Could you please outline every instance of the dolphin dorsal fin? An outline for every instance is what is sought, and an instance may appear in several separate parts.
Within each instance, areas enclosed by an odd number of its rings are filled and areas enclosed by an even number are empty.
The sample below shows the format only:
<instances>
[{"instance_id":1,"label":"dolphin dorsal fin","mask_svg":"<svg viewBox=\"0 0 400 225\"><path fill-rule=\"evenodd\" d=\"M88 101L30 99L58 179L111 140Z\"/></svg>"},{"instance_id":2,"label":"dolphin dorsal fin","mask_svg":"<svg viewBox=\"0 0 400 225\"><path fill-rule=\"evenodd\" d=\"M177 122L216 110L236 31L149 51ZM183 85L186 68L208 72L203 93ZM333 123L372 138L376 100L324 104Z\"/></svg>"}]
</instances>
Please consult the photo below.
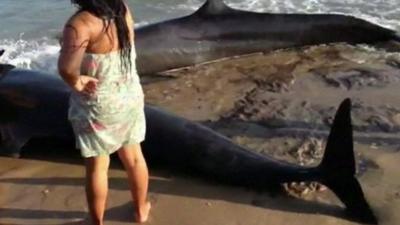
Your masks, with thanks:
<instances>
[{"instance_id":1,"label":"dolphin dorsal fin","mask_svg":"<svg viewBox=\"0 0 400 225\"><path fill-rule=\"evenodd\" d=\"M223 0L206 0L206 1L199 9L196 13L198 13L204 15L210 15L223 14L232 10L230 7L225 4Z\"/></svg>"}]
</instances>

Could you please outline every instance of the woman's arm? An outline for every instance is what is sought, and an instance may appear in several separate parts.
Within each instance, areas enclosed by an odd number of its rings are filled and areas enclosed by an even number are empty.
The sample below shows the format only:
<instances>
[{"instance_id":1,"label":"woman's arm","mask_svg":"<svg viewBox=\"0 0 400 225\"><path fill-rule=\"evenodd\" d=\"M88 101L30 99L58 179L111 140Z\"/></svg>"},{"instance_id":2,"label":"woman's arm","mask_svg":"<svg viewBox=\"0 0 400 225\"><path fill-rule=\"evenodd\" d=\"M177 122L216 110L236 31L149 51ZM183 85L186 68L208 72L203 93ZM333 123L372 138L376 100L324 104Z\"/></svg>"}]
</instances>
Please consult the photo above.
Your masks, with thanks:
<instances>
[{"instance_id":1,"label":"woman's arm","mask_svg":"<svg viewBox=\"0 0 400 225\"><path fill-rule=\"evenodd\" d=\"M80 92L85 90L90 92L94 87L97 82L95 78L85 76L81 76L80 72L82 60L90 40L90 31L89 27L83 20L76 16L74 17L66 24L64 28L62 40L62 44L60 54L58 61L58 69L59 73L63 79L69 86L75 90Z\"/></svg>"}]
</instances>

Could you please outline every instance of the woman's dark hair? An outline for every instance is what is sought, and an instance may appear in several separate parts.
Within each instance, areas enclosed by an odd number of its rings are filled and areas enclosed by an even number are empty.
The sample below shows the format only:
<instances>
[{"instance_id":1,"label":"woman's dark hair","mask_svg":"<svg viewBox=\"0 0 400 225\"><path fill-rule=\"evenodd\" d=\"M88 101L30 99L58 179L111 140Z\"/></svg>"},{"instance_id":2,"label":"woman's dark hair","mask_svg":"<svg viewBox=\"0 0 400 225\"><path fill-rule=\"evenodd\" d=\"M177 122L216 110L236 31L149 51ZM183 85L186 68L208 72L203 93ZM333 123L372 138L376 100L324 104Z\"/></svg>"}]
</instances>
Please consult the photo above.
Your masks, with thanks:
<instances>
[{"instance_id":1,"label":"woman's dark hair","mask_svg":"<svg viewBox=\"0 0 400 225\"><path fill-rule=\"evenodd\" d=\"M130 56L132 48L130 39L128 26L126 20L127 7L122 0L71 0L71 3L78 6L78 12L83 11L87 11L100 18L103 20L104 28L106 31L112 22L110 21L114 19L117 30L117 34L120 51L121 65L121 69L124 71L129 71L132 65Z\"/></svg>"}]
</instances>

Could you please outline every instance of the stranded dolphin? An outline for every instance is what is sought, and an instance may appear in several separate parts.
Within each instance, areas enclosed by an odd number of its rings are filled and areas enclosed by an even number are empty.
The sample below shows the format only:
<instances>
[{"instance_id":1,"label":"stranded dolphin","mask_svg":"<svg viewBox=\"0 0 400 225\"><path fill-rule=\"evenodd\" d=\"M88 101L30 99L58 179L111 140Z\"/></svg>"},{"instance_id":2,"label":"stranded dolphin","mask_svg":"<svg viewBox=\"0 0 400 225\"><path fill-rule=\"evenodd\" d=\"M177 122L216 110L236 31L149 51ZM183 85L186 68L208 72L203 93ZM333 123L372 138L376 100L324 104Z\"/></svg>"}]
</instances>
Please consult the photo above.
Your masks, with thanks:
<instances>
[{"instance_id":1,"label":"stranded dolphin","mask_svg":"<svg viewBox=\"0 0 400 225\"><path fill-rule=\"evenodd\" d=\"M164 71L170 69L192 65L220 58L256 52L262 52L284 48L338 42L344 42L352 44L380 42L400 39L393 31L351 16L328 14L284 14L258 13L233 9L224 4L223 0L207 0L205 4L191 15L141 27L135 30L135 43L137 51L137 67L140 74L146 74Z\"/></svg>"},{"instance_id":2,"label":"stranded dolphin","mask_svg":"<svg viewBox=\"0 0 400 225\"><path fill-rule=\"evenodd\" d=\"M251 188L264 189L284 182L301 181L319 181L329 187L345 205L348 211L363 221L371 223L377 223L374 215L365 199L360 185L355 177L355 165L350 114L351 104L347 98L341 105L334 120L323 159L320 165L312 168L300 166L277 160L248 150L234 143L226 137L202 125L165 112L155 107L147 105L145 109L147 124L147 133L146 140L143 144L143 150L147 158L160 163L188 170L207 178L232 184L246 186ZM2 139L0 146L0 152L4 154L18 156L21 148L29 139L42 136L74 139L67 117L68 99L71 91L64 83L59 76L27 70L12 69L0 76L0 132Z\"/></svg>"}]
</instances>

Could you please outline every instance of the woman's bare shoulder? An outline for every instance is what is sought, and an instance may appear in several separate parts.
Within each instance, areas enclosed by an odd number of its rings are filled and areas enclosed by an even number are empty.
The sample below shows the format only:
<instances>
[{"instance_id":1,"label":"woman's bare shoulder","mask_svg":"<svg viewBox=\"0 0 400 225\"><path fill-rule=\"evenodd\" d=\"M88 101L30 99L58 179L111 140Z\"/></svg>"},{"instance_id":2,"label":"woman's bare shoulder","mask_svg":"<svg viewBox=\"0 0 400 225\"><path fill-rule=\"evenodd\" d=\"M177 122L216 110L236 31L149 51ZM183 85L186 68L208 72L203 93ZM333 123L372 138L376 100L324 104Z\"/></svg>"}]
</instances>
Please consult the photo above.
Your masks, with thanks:
<instances>
[{"instance_id":1,"label":"woman's bare shoulder","mask_svg":"<svg viewBox=\"0 0 400 225\"><path fill-rule=\"evenodd\" d=\"M97 18L93 15L90 13L86 11L80 11L71 16L68 20L66 24L66 26L80 27L82 26L91 27L97 22Z\"/></svg>"}]
</instances>

